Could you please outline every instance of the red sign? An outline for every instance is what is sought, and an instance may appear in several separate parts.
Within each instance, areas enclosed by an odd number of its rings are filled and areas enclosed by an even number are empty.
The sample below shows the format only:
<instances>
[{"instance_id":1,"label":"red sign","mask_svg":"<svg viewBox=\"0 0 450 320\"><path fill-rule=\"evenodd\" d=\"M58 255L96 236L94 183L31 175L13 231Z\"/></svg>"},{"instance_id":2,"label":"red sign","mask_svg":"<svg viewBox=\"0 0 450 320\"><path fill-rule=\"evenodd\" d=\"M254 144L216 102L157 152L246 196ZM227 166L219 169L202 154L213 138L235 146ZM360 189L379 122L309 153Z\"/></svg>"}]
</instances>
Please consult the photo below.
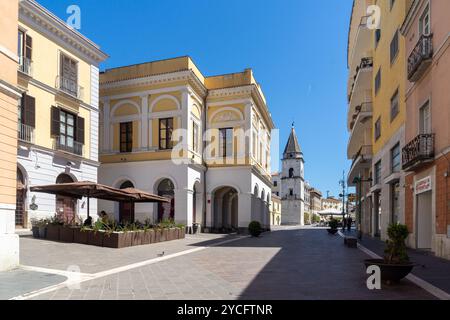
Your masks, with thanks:
<instances>
[{"instance_id":1,"label":"red sign","mask_svg":"<svg viewBox=\"0 0 450 320\"><path fill-rule=\"evenodd\" d=\"M423 193L431 190L432 189L431 184L431 177L427 177L425 178L420 180L416 182L415 190L417 195L418 194Z\"/></svg>"}]
</instances>

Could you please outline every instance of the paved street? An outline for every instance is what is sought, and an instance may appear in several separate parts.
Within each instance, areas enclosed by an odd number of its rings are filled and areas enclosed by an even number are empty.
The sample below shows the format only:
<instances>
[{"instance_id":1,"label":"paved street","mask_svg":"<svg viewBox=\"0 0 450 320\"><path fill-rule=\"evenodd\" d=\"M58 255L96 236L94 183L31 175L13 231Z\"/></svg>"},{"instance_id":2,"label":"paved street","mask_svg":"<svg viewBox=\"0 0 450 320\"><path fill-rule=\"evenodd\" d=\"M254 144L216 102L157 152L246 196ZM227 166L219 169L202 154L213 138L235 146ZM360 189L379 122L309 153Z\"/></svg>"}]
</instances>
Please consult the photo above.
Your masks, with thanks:
<instances>
[{"instance_id":1,"label":"paved street","mask_svg":"<svg viewBox=\"0 0 450 320\"><path fill-rule=\"evenodd\" d=\"M383 286L382 290L370 291L366 288L366 274L362 261L369 257L360 250L345 248L341 237L328 235L324 229L281 228L258 238L210 235L189 236L184 240L116 250L71 244L55 243L25 238L21 238L22 252L22 263L27 266L40 267L51 273L52 268L63 272L72 264L80 267L79 288L61 285L28 297L34 299L203 299L406 299L435 299L430 294L406 280L397 285Z\"/></svg>"}]
</instances>

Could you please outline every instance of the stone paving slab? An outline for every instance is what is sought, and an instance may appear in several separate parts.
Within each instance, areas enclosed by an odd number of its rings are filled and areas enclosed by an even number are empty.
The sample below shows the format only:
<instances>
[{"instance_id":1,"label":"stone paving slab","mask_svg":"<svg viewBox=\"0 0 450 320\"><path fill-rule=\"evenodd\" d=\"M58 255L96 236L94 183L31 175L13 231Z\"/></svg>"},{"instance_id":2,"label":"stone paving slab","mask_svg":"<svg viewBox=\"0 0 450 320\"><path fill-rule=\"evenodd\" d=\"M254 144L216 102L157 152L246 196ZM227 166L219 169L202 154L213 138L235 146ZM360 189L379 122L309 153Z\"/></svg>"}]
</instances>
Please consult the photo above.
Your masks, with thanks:
<instances>
[{"instance_id":1,"label":"stone paving slab","mask_svg":"<svg viewBox=\"0 0 450 320\"><path fill-rule=\"evenodd\" d=\"M166 255L175 253L201 246L209 245L238 237L234 235L200 234L202 235L186 235L185 239L164 242L147 245L116 249L99 247L73 243L65 243L42 240L29 237L20 237L20 259L21 265L61 270L66 270L70 267L76 266L80 268L80 272L85 273L95 273L134 263L156 258L163 252Z\"/></svg>"},{"instance_id":2,"label":"stone paving slab","mask_svg":"<svg viewBox=\"0 0 450 320\"><path fill-rule=\"evenodd\" d=\"M435 299L430 294L406 280L394 286L383 286L381 290L371 291L367 289L365 269L363 262L367 257L363 252L345 247L340 236L330 236L325 230L303 229L287 229L265 234L260 238L244 238L234 242L166 260L158 263L144 266L82 283L79 291L66 288L35 297L35 299L80 299L89 300L106 299L110 300L149 299L164 300L203 299L222 300L245 299L269 299L282 300L303 299L307 300L328 299L385 299L389 300L418 299Z\"/></svg>"},{"instance_id":3,"label":"stone paving slab","mask_svg":"<svg viewBox=\"0 0 450 320\"><path fill-rule=\"evenodd\" d=\"M20 295L64 282L67 278L63 276L59 275L15 269L15 270L4 272L0 272L0 300L6 300Z\"/></svg>"}]
</instances>

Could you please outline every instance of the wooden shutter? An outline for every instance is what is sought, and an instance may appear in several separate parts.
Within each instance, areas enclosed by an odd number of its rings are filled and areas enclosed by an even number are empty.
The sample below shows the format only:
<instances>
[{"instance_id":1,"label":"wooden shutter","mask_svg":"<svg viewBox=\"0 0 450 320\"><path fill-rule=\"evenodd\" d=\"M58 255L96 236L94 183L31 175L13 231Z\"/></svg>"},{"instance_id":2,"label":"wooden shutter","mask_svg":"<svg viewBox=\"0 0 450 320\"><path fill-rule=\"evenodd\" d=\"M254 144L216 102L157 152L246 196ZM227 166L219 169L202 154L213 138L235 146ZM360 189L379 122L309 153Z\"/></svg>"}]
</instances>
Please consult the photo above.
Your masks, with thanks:
<instances>
[{"instance_id":1,"label":"wooden shutter","mask_svg":"<svg viewBox=\"0 0 450 320\"><path fill-rule=\"evenodd\" d=\"M24 94L23 99L23 107L22 112L23 110L22 117L22 123L29 126L33 128L35 128L35 98Z\"/></svg>"},{"instance_id":2,"label":"wooden shutter","mask_svg":"<svg viewBox=\"0 0 450 320\"><path fill-rule=\"evenodd\" d=\"M31 60L32 58L32 37L28 36L30 35L25 35L25 57Z\"/></svg>"},{"instance_id":3,"label":"wooden shutter","mask_svg":"<svg viewBox=\"0 0 450 320\"><path fill-rule=\"evenodd\" d=\"M84 118L80 117L77 117L76 126L76 141L81 143L84 144L85 142L85 122Z\"/></svg>"},{"instance_id":4,"label":"wooden shutter","mask_svg":"<svg viewBox=\"0 0 450 320\"><path fill-rule=\"evenodd\" d=\"M60 132L60 111L57 107L53 106L51 108L51 135L54 136L59 136Z\"/></svg>"}]
</instances>

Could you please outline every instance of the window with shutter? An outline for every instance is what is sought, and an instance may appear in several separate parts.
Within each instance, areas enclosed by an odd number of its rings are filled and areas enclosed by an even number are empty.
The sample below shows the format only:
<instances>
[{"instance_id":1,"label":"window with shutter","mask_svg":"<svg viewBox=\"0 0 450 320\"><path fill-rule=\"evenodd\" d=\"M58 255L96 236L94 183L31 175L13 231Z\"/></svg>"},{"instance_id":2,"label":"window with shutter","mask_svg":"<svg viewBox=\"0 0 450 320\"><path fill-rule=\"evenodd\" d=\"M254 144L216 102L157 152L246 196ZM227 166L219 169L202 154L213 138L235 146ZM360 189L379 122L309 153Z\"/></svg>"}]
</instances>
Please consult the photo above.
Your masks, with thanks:
<instances>
[{"instance_id":1,"label":"window with shutter","mask_svg":"<svg viewBox=\"0 0 450 320\"><path fill-rule=\"evenodd\" d=\"M24 105L23 114L22 113L23 119L22 118L23 124L24 124L33 128L35 128L35 98L31 96L29 96L25 94L24 97L24 101L25 101Z\"/></svg>"},{"instance_id":2,"label":"window with shutter","mask_svg":"<svg viewBox=\"0 0 450 320\"><path fill-rule=\"evenodd\" d=\"M72 95L77 96L78 94L78 67L76 61L61 53L61 57L60 59L61 63L60 68L60 89Z\"/></svg>"},{"instance_id":3,"label":"window with shutter","mask_svg":"<svg viewBox=\"0 0 450 320\"><path fill-rule=\"evenodd\" d=\"M77 117L76 126L76 133L77 131L76 137L76 141L82 144L86 143L85 142L85 122L84 118L80 117Z\"/></svg>"},{"instance_id":4,"label":"window with shutter","mask_svg":"<svg viewBox=\"0 0 450 320\"><path fill-rule=\"evenodd\" d=\"M51 136L59 136L60 130L60 111L57 107L53 106L51 108Z\"/></svg>"}]
</instances>

